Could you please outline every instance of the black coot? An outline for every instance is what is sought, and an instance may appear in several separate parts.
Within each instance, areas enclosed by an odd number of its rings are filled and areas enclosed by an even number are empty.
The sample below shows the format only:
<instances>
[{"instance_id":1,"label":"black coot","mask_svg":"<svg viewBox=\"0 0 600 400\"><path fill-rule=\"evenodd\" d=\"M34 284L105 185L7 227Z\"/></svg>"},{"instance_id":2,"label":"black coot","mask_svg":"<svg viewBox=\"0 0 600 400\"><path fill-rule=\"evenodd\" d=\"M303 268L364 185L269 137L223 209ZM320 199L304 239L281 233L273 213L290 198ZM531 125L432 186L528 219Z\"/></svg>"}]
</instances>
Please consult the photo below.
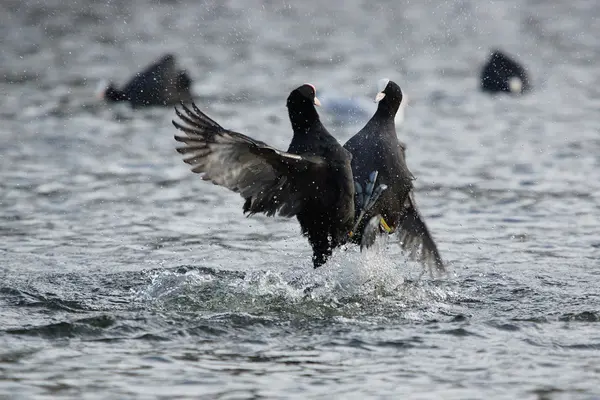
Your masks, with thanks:
<instances>
[{"instance_id":1,"label":"black coot","mask_svg":"<svg viewBox=\"0 0 600 400\"><path fill-rule=\"evenodd\" d=\"M383 78L378 84L378 92L375 101L379 103L377 111L364 127L343 146L352 153L352 168L354 179L358 182L366 181L373 171L379 171L375 182L387 185L387 190L383 191L378 201L367 213L354 235L353 240L369 247L379 233L399 231L400 243L403 248L409 250L412 257L416 258L420 247L420 261L439 272L445 271L444 265L435 243L421 215L417 210L413 194L413 176L406 165L405 156L405 146L397 139L394 118L403 101L403 94L401 89L395 82ZM357 184L357 193L360 194L360 188ZM361 205L357 195L357 206Z\"/></svg>"},{"instance_id":2,"label":"black coot","mask_svg":"<svg viewBox=\"0 0 600 400\"><path fill-rule=\"evenodd\" d=\"M319 103L314 85L305 84L292 91L287 100L287 107L294 135L286 153L247 136L223 128L192 104L193 111L183 105L183 112L175 110L183 123L173 121L174 126L187 135L174 137L185 145L176 150L185 156L184 161L192 166L192 172L203 174L202 178L241 194L245 200L243 211L248 214L261 213L271 216L277 214L286 217L296 216L301 226L302 232L308 238L313 250L313 264L316 269L326 262L333 249L346 241L354 220L354 186L351 167L351 156L324 127L315 108Z\"/></svg>"},{"instance_id":3,"label":"black coot","mask_svg":"<svg viewBox=\"0 0 600 400\"><path fill-rule=\"evenodd\" d=\"M509 56L498 50L494 50L489 59L482 69L481 76L481 87L482 91L492 93L504 92L512 94L521 94L531 89L529 79L525 68Z\"/></svg>"},{"instance_id":4,"label":"black coot","mask_svg":"<svg viewBox=\"0 0 600 400\"><path fill-rule=\"evenodd\" d=\"M190 91L191 83L191 79L185 71L177 69L175 58L172 54L166 54L157 61L142 71L137 73L122 89L118 89L111 83L106 87L101 87L99 96L109 102L119 102L123 101L130 102L133 108L148 106L165 106L172 105L182 102L191 102L192 96Z\"/></svg>"}]
</instances>

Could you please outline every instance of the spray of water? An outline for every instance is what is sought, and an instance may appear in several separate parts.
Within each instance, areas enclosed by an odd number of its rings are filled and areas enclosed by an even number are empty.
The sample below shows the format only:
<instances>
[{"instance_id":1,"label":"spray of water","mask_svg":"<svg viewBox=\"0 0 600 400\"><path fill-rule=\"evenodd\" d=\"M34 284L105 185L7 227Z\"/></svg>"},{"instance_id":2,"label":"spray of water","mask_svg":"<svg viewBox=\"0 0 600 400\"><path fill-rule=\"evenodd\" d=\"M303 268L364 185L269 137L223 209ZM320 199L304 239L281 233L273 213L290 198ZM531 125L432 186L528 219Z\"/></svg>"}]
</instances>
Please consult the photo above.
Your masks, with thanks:
<instances>
[{"instance_id":1,"label":"spray of water","mask_svg":"<svg viewBox=\"0 0 600 400\"><path fill-rule=\"evenodd\" d=\"M378 244L374 248L362 253L350 250L336 252L325 267L315 270L306 265L294 265L276 270L229 271L197 266L155 271L151 275L149 285L136 293L137 299L158 307L213 315L220 313L247 313L253 315L264 315L317 318L337 317L357 319L364 318L404 318L419 319L422 313L446 307L454 295L450 284L421 279L410 279L410 270L417 271L414 275L421 276L418 266L407 263L404 258L392 259L380 249L383 244Z\"/></svg>"}]
</instances>

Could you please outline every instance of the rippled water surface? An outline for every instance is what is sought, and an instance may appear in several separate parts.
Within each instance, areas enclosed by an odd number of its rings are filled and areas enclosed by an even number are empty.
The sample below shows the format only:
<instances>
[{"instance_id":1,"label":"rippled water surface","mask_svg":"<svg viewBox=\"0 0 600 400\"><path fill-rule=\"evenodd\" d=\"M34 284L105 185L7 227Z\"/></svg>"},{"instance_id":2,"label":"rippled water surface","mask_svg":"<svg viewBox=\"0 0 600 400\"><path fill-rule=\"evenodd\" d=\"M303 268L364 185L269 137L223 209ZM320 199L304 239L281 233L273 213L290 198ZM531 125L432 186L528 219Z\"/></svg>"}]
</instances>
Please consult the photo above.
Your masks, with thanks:
<instances>
[{"instance_id":1,"label":"rippled water surface","mask_svg":"<svg viewBox=\"0 0 600 400\"><path fill-rule=\"evenodd\" d=\"M555 1L328 1L90 1L26 0L0 3L0 328L0 398L35 398L295 398L592 399L600 397L599 182L600 49L597 32L600 3L591 0ZM410 101L399 136L408 146L408 164L417 178L417 201L451 270L450 277L434 281L403 256L393 240L364 255L352 248L337 252L324 269L312 270L309 248L295 221L242 216L240 196L204 182L190 172L174 151L172 109L131 110L128 106L109 106L93 98L97 83L109 77L122 84L132 73L168 51L177 55L192 77L198 104L224 125L284 148L292 137L284 103L289 91L305 81L313 82L324 95L374 96L377 79L387 76L401 84ZM521 98L489 97L477 91L479 67L492 47L501 47L526 64L533 78L534 92ZM323 112L323 121L342 142L361 128L369 114L347 120Z\"/></svg>"}]
</instances>

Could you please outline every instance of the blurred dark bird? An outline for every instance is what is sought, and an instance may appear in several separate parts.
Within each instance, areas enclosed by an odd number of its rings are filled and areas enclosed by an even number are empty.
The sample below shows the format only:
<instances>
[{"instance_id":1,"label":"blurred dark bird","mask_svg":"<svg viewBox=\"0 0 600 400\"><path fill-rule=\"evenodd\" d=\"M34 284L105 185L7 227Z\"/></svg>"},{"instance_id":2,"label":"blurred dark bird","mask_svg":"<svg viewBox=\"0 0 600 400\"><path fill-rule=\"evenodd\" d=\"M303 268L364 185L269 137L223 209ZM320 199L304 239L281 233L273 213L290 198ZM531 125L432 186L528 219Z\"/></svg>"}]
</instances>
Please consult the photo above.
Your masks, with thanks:
<instances>
[{"instance_id":1,"label":"blurred dark bird","mask_svg":"<svg viewBox=\"0 0 600 400\"><path fill-rule=\"evenodd\" d=\"M409 252L411 258L418 259L432 271L445 272L445 267L435 243L422 217L417 209L413 193L413 176L406 165L405 156L405 145L398 140L396 131L394 118L400 107L404 105L402 90L396 83L387 79L383 79L378 82L378 93L374 101L378 103L377 111L364 127L343 146L352 153L352 168L354 179L358 182L365 181L372 171L378 171L377 181L388 186L374 206L366 212L364 219L360 222L352 240L357 243L361 243L361 247L367 247L373 244L377 235L399 231L400 246ZM360 208L362 202L360 198L362 189L357 183L355 205Z\"/></svg>"},{"instance_id":2,"label":"blurred dark bird","mask_svg":"<svg viewBox=\"0 0 600 400\"><path fill-rule=\"evenodd\" d=\"M137 73L122 89L118 89L111 82L108 86L103 82L101 84L98 96L110 102L130 102L133 108L148 106L165 106L172 105L182 102L192 102L192 96L190 90L191 80L186 71L177 69L175 57L171 54L166 54L157 61L142 71Z\"/></svg>"},{"instance_id":3,"label":"blurred dark bird","mask_svg":"<svg viewBox=\"0 0 600 400\"><path fill-rule=\"evenodd\" d=\"M526 69L510 57L499 50L494 50L489 59L482 69L481 78L481 87L482 91L491 93L504 92L512 94L521 94L531 89L529 80Z\"/></svg>"},{"instance_id":4,"label":"blurred dark bird","mask_svg":"<svg viewBox=\"0 0 600 400\"><path fill-rule=\"evenodd\" d=\"M225 129L192 104L193 111L184 106L176 112L182 123L173 121L175 127L187 135L174 137L185 145L176 150L185 156L184 162L192 166L192 172L202 174L202 178L241 194L245 200L243 211L248 214L263 213L269 216L297 217L303 234L307 237L313 251L313 264L315 268L324 264L332 253L332 249L346 242L354 221L354 185L351 166L351 154L341 146L322 124L314 105L320 105L314 85L304 84L291 92L287 100L287 107L293 131L293 138L286 153L266 144L236 132Z\"/></svg>"}]
</instances>

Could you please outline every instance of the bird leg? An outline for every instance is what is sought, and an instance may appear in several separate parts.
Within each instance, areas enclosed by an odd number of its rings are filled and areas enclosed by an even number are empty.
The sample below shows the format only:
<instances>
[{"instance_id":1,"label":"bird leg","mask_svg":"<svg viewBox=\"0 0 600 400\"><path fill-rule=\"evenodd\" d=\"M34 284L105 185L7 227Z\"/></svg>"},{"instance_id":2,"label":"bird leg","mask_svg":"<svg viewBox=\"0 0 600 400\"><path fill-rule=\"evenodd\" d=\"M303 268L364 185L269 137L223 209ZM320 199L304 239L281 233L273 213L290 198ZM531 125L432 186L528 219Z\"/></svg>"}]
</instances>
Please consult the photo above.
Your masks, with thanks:
<instances>
[{"instance_id":1,"label":"bird leg","mask_svg":"<svg viewBox=\"0 0 600 400\"><path fill-rule=\"evenodd\" d=\"M311 242L313 250L313 255L312 259L314 268L318 268L327 262L328 258L332 255L332 249L326 237L315 237Z\"/></svg>"},{"instance_id":2,"label":"bird leg","mask_svg":"<svg viewBox=\"0 0 600 400\"><path fill-rule=\"evenodd\" d=\"M394 229L390 228L384 219L380 214L375 216L371 217L363 229L361 241L360 245L361 249L367 248L373 245L380 230L390 234L394 233Z\"/></svg>"},{"instance_id":3,"label":"bird leg","mask_svg":"<svg viewBox=\"0 0 600 400\"><path fill-rule=\"evenodd\" d=\"M395 230L392 229L386 222L383 217L381 217L379 223L380 228L384 231L389 234L393 234Z\"/></svg>"}]
</instances>

